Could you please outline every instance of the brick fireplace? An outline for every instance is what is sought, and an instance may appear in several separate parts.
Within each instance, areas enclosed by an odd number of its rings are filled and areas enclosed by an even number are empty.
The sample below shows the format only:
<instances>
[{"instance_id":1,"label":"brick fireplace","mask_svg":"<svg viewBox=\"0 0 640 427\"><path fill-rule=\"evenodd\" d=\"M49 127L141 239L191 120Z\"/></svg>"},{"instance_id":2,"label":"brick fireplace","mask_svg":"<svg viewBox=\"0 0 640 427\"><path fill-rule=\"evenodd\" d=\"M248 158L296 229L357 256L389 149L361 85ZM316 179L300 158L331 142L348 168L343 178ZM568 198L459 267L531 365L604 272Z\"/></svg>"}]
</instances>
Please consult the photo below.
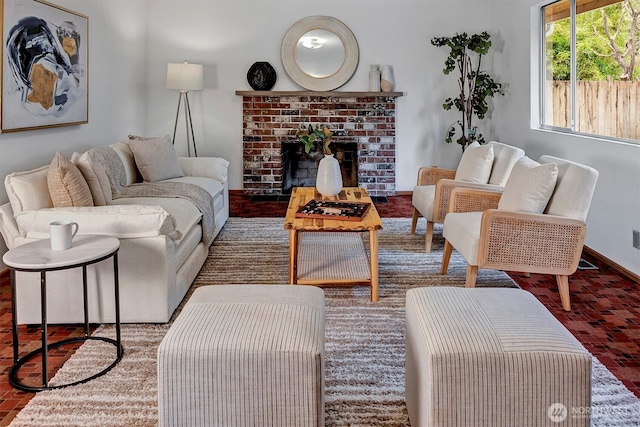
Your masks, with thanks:
<instances>
[{"instance_id":1,"label":"brick fireplace","mask_svg":"<svg viewBox=\"0 0 640 427\"><path fill-rule=\"evenodd\" d=\"M347 146L355 147L353 155L356 159L357 185L366 189L371 196L389 196L395 194L396 166L395 128L396 100L403 93L359 92L269 92L237 91L236 94L243 97L243 185L245 194L260 195L280 195L289 191L285 175L289 172L286 162L291 150L286 148L297 141L296 133L301 126L328 126L333 133L332 152ZM310 182L295 181L293 185L314 185Z\"/></svg>"}]
</instances>

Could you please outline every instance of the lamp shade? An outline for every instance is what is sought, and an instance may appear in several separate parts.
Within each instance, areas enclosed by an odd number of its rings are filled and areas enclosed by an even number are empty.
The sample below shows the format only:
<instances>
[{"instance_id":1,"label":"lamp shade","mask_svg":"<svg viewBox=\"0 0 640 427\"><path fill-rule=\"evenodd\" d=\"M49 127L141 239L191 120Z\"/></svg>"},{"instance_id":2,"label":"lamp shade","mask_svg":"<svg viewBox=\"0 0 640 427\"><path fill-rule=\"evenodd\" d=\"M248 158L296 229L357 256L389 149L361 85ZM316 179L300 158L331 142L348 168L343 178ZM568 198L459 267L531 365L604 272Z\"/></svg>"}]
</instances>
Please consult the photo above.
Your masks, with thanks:
<instances>
[{"instance_id":1,"label":"lamp shade","mask_svg":"<svg viewBox=\"0 0 640 427\"><path fill-rule=\"evenodd\" d=\"M186 62L182 63L169 63L167 68L166 89L185 90L202 90L204 86L203 77L203 64L192 64Z\"/></svg>"}]
</instances>

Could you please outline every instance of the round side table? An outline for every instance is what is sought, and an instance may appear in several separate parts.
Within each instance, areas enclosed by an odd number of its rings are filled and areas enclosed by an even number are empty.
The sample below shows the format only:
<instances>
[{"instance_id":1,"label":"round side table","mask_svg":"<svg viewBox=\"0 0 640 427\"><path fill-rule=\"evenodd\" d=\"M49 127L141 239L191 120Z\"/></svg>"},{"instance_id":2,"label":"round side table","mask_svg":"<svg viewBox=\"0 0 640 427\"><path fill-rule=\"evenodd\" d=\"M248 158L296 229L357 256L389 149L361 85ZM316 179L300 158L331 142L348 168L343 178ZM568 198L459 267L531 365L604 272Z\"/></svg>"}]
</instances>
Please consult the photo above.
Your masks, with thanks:
<instances>
[{"instance_id":1,"label":"round side table","mask_svg":"<svg viewBox=\"0 0 640 427\"><path fill-rule=\"evenodd\" d=\"M117 238L99 235L78 235L73 240L71 249L52 251L49 238L29 243L13 248L4 254L3 261L10 269L11 279L13 352L13 364L9 373L9 381L14 387L24 391L33 392L60 388L83 383L98 377L109 371L121 360L123 353L120 328L119 293L117 253L121 244ZM84 320L85 331L83 337L66 339L51 343L47 343L47 299L46 272L69 269L82 267L83 284ZM88 341L86 340L98 340L113 344L116 348L116 357L112 364L96 374L83 379L62 385L50 386L47 372L48 351L66 344ZM103 261L113 257L115 300L115 317L116 339L89 336L89 321L87 295L87 266ZM16 271L39 272L41 279L41 334L42 347L19 358L19 347L17 321L16 288ZM39 353L42 357L42 387L37 387L24 384L17 377L19 369Z\"/></svg>"}]
</instances>

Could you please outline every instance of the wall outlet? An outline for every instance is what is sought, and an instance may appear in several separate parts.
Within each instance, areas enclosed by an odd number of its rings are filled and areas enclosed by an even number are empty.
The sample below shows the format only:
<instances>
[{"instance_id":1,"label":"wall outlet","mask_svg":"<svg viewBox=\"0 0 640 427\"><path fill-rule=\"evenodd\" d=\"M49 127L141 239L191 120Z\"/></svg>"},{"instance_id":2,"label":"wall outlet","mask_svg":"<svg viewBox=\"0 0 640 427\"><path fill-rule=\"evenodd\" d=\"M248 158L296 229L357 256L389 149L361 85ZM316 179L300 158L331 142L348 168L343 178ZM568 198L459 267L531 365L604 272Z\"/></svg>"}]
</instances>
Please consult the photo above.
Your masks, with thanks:
<instances>
[{"instance_id":1,"label":"wall outlet","mask_svg":"<svg viewBox=\"0 0 640 427\"><path fill-rule=\"evenodd\" d=\"M633 247L637 249L640 249L640 231L636 230L633 230Z\"/></svg>"}]
</instances>

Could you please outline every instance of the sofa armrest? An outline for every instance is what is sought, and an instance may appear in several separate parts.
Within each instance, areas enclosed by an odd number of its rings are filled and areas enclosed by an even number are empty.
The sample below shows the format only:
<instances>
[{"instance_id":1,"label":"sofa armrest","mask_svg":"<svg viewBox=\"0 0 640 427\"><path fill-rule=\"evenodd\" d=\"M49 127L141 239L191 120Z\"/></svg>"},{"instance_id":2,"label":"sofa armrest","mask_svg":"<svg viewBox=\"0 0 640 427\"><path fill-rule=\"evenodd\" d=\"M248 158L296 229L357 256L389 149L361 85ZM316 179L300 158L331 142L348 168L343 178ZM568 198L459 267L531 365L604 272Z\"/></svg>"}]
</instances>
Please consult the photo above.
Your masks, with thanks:
<instances>
[{"instance_id":1,"label":"sofa armrest","mask_svg":"<svg viewBox=\"0 0 640 427\"><path fill-rule=\"evenodd\" d=\"M122 238L154 237L160 235L165 235L173 240L180 239L180 234L176 229L175 219L165 210L159 206L135 205L111 205L107 206L87 207L69 207L53 208L22 212L16 216L16 221L22 235L28 238L38 238L42 239L50 237L49 223L53 221L68 220L79 223L78 234L99 234Z\"/></svg>"},{"instance_id":2,"label":"sofa armrest","mask_svg":"<svg viewBox=\"0 0 640 427\"><path fill-rule=\"evenodd\" d=\"M12 249L15 245L14 240L21 235L18 228L13 216L13 211L11 207L10 202L0 206L0 233L3 237L6 245L8 249Z\"/></svg>"},{"instance_id":3,"label":"sofa armrest","mask_svg":"<svg viewBox=\"0 0 640 427\"><path fill-rule=\"evenodd\" d=\"M576 271L583 248L586 231L586 225L583 220L546 214L538 214L491 209L484 212L482 218L478 250L478 267L535 273L562 275L570 275Z\"/></svg>"},{"instance_id":4,"label":"sofa armrest","mask_svg":"<svg viewBox=\"0 0 640 427\"><path fill-rule=\"evenodd\" d=\"M229 162L225 159L217 157L179 157L178 160L183 172L187 176L206 177L216 179L224 184L227 179L228 168Z\"/></svg>"},{"instance_id":5,"label":"sofa armrest","mask_svg":"<svg viewBox=\"0 0 640 427\"><path fill-rule=\"evenodd\" d=\"M428 185L434 185L441 179L455 179L456 170L434 167L421 167L418 172L417 185L421 186Z\"/></svg>"}]
</instances>

